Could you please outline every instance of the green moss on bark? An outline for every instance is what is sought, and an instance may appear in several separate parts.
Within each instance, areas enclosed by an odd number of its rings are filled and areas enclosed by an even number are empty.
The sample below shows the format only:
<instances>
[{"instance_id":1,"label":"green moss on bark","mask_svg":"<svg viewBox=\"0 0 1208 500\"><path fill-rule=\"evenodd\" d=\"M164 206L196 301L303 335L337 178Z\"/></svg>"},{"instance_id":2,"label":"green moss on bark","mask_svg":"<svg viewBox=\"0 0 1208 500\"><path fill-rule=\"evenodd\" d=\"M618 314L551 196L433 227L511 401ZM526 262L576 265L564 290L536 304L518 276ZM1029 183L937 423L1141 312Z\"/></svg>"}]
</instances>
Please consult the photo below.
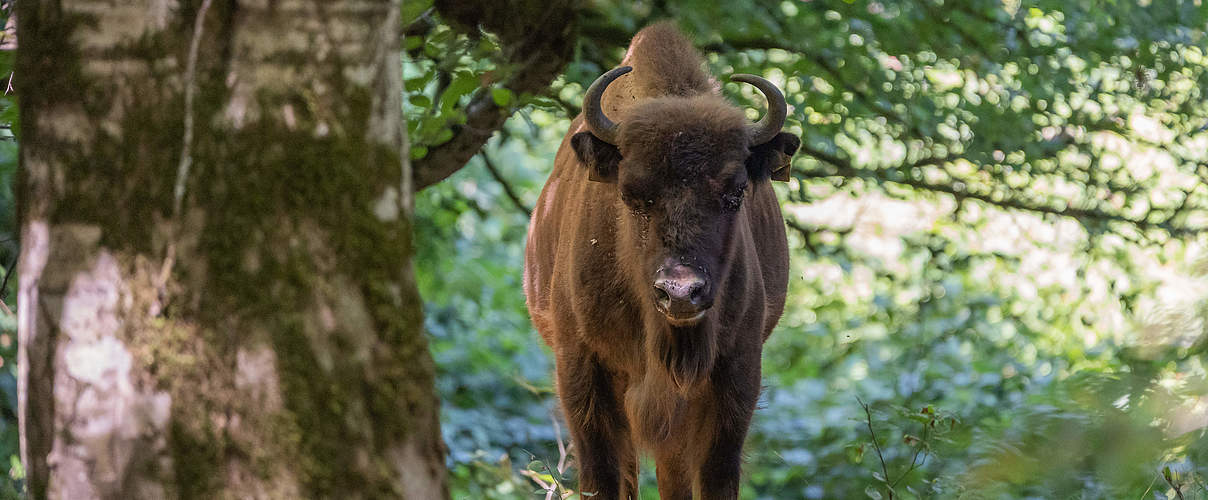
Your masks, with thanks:
<instances>
[{"instance_id":1,"label":"green moss on bark","mask_svg":"<svg viewBox=\"0 0 1208 500\"><path fill-rule=\"evenodd\" d=\"M310 494L322 497L369 487L373 495L393 495L393 468L380 463L354 468L364 447L398 445L415 425L408 417L423 405L431 406L432 367L428 356L413 282L405 274L411 254L408 226L402 221L384 222L375 217L371 208L386 187L401 184L398 151L366 141L364 129L347 129L316 139L314 122L300 122L293 131L278 122L262 120L223 138L197 145L198 156L205 159L211 181L198 189L197 204L207 209L200 254L207 256L208 282L202 309L213 316L206 322L217 324L231 315L258 323L271 338L254 340L269 342L277 355L278 372L290 421L300 430L299 457ZM373 332L349 331L342 324L323 334L330 344L317 347L308 315L319 299L313 291L338 274L357 286L343 292L360 294L373 322ZM324 369L319 349L346 349L368 334L372 339L372 358L360 362L337 354L330 369ZM368 123L369 98L362 88L346 93L341 104L357 119L344 120L344 125ZM261 109L275 109L282 101L262 96Z\"/></svg>"},{"instance_id":2,"label":"green moss on bark","mask_svg":"<svg viewBox=\"0 0 1208 500\"><path fill-rule=\"evenodd\" d=\"M201 428L193 428L181 418L174 416L170 426L171 452L175 470L176 489L184 500L214 498L213 493L218 487L224 476L219 466L223 459L223 444L225 440L213 430L203 417L191 423L201 423Z\"/></svg>"}]
</instances>

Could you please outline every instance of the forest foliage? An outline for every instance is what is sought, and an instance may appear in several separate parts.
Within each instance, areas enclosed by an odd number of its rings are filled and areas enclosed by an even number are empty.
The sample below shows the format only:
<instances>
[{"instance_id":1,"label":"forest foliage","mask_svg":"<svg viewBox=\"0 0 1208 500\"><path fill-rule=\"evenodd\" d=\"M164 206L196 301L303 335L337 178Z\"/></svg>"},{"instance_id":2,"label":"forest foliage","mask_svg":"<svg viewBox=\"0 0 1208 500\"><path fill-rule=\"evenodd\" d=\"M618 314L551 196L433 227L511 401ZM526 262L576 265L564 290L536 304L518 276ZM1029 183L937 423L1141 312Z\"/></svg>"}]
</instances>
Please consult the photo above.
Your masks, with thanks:
<instances>
[{"instance_id":1,"label":"forest foliage","mask_svg":"<svg viewBox=\"0 0 1208 500\"><path fill-rule=\"evenodd\" d=\"M464 169L416 195L416 266L438 378L453 498L520 499L544 488L573 489L573 463L562 462L549 356L526 316L520 280L527 218L586 85L620 60L631 34L650 22L674 18L706 53L711 74L756 73L781 85L791 105L787 129L804 139L789 183L778 190L790 229L793 277L785 316L764 351L764 390L747 447L743 498L1208 498L1208 379L1204 364L1208 340L1208 109L1202 92L1208 85L1208 9L1195 0L766 1L705 2L697 0L585 1L578 12L571 60L549 87L533 93L513 86L523 66L507 55L508 39L445 19L429 0L404 1L404 107L415 168L463 131L476 99L488 100L511 117ZM0 95L0 262L6 274L0 297L15 311L13 268L16 254L14 183L19 132L13 94ZM0 313L0 471L10 480L0 497L16 495L22 477L17 446L14 317ZM726 84L722 91L757 117L762 98L742 86ZM645 467L643 499L656 498L651 467ZM0 75L11 76L12 50L0 50Z\"/></svg>"},{"instance_id":2,"label":"forest foliage","mask_svg":"<svg viewBox=\"0 0 1208 500\"><path fill-rule=\"evenodd\" d=\"M0 271L3 275L0 279L0 389L0 499L19 498L23 489L24 472L20 461L17 413L17 342L16 299L17 281L15 272L19 251L16 202L14 194L14 184L17 180L19 119L16 98L11 86L15 51L15 28L11 23L13 0L0 1L0 80L0 137Z\"/></svg>"},{"instance_id":3,"label":"forest foliage","mask_svg":"<svg viewBox=\"0 0 1208 500\"><path fill-rule=\"evenodd\" d=\"M1201 90L1208 87L1207 9L1196 2L1080 1L769 1L705 2L687 1L585 2L572 60L547 91L528 95L508 89L509 72L517 70L491 32L452 26L421 2L410 4L405 105L417 164L456 135L473 99L488 96L513 116L463 170L417 197L418 264L437 364L455 498L526 498L556 481L573 490L573 470L560 474L549 357L528 322L519 289L527 218L586 84L619 62L632 32L655 20L673 18L705 52L712 74L756 73L782 86L791 106L788 129L804 139L790 182L779 192L790 229L793 275L786 315L764 351L765 388L748 443L743 498L1189 498L1206 497L1208 389L1203 362L1208 313L1208 270L1202 230L1208 226L1208 113ZM722 92L757 116L762 100L747 89L727 83ZM645 468L643 498L656 498L650 467Z\"/></svg>"}]
</instances>

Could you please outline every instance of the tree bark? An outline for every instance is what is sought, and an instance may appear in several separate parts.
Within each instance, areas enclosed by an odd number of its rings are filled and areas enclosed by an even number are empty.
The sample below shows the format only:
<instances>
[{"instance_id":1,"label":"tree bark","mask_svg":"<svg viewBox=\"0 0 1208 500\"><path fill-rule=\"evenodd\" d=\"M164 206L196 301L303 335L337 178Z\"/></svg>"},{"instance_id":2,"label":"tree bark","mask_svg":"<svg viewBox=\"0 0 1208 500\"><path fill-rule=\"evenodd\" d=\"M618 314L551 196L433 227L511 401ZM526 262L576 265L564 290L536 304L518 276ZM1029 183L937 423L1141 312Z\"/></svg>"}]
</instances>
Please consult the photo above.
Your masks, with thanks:
<instances>
[{"instance_id":1,"label":"tree bark","mask_svg":"<svg viewBox=\"0 0 1208 500\"><path fill-rule=\"evenodd\" d=\"M19 404L23 457L33 498L447 498L433 365L422 330L421 303L411 271L410 174L401 115L399 0L153 0L131 3L102 0L26 0L18 3L20 45L17 64L22 126L19 185L22 250L19 267Z\"/></svg>"}]
</instances>

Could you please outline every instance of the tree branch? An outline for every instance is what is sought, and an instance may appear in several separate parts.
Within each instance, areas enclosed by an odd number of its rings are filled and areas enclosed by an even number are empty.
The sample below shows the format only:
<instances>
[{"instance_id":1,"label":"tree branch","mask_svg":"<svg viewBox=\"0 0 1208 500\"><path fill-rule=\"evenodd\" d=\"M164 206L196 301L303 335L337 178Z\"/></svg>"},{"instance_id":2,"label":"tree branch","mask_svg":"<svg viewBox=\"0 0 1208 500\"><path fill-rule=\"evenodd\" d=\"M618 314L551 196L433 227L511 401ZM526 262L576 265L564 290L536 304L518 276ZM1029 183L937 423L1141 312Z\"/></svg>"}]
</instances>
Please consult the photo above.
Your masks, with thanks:
<instances>
[{"instance_id":1,"label":"tree branch","mask_svg":"<svg viewBox=\"0 0 1208 500\"><path fill-rule=\"evenodd\" d=\"M501 108L495 104L489 92L478 91L464 110L467 118L465 124L453 127L454 135L449 141L431 148L425 157L413 163L414 186L417 191L443 180L462 168L469 159L480 150L485 143L506 120L512 112Z\"/></svg>"},{"instance_id":2,"label":"tree branch","mask_svg":"<svg viewBox=\"0 0 1208 500\"><path fill-rule=\"evenodd\" d=\"M432 15L435 9L434 7L429 7L414 20L405 26L403 30L403 36L422 36L426 35L436 26L436 22L433 20Z\"/></svg>"}]
</instances>

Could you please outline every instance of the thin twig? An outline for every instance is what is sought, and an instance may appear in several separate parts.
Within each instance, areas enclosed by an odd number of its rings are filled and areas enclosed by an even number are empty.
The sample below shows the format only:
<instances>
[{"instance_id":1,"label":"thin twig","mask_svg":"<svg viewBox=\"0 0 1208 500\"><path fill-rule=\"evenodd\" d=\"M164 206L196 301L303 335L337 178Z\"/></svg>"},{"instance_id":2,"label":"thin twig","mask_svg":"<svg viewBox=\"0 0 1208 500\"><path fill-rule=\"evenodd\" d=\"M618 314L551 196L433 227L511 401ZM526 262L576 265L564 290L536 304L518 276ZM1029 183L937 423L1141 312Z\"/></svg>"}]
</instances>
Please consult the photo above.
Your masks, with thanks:
<instances>
[{"instance_id":1,"label":"thin twig","mask_svg":"<svg viewBox=\"0 0 1208 500\"><path fill-rule=\"evenodd\" d=\"M560 426L559 426L556 415L551 415L551 417L555 432L555 436L559 451L560 456L557 465L557 470L560 474L564 474L566 469L566 462L568 455L566 447L562 439Z\"/></svg>"},{"instance_id":2,"label":"thin twig","mask_svg":"<svg viewBox=\"0 0 1208 500\"><path fill-rule=\"evenodd\" d=\"M866 423L881 465L884 481L888 481L888 475L886 462L884 458L872 425L872 417L870 407L857 395L857 400L864 410L866 414ZM893 495L892 485L887 489L890 500L892 500Z\"/></svg>"},{"instance_id":3,"label":"thin twig","mask_svg":"<svg viewBox=\"0 0 1208 500\"><path fill-rule=\"evenodd\" d=\"M567 467L567 460L569 456L569 449L563 442L561 430L556 413L551 411L550 416L555 433L555 438L559 451L559 459L554 473L543 459L538 462L550 476L551 481L545 481L538 472L527 469L520 471L521 475L532 479L546 494L545 500L553 500L558 492L563 491L562 498L566 498L574 493L559 480L565 472Z\"/></svg>"},{"instance_id":4,"label":"thin twig","mask_svg":"<svg viewBox=\"0 0 1208 500\"><path fill-rule=\"evenodd\" d=\"M536 483L542 490L547 492L546 500L550 500L555 490L555 485L544 481L539 474L531 470L526 469L520 471L521 474L529 478Z\"/></svg>"},{"instance_id":5,"label":"thin twig","mask_svg":"<svg viewBox=\"0 0 1208 500\"><path fill-rule=\"evenodd\" d=\"M18 260L18 256L14 255L11 262L5 269L5 274L2 282L0 282L0 303L7 299L7 284Z\"/></svg>"},{"instance_id":6,"label":"thin twig","mask_svg":"<svg viewBox=\"0 0 1208 500\"><path fill-rule=\"evenodd\" d=\"M531 217L532 213L532 209L526 206L521 200L510 184L504 179L484 149L479 155L488 171L491 175L502 187L506 195L517 208L525 213L526 217Z\"/></svg>"},{"instance_id":7,"label":"thin twig","mask_svg":"<svg viewBox=\"0 0 1208 500\"><path fill-rule=\"evenodd\" d=\"M1162 473L1162 478L1166 481L1175 492L1179 500L1186 500L1181 490L1181 487L1174 482L1172 477L1169 474L1168 476L1169 470L1168 466Z\"/></svg>"},{"instance_id":8,"label":"thin twig","mask_svg":"<svg viewBox=\"0 0 1208 500\"><path fill-rule=\"evenodd\" d=\"M1152 488L1154 483L1156 483L1156 479L1159 477L1155 477L1147 487L1147 489L1143 492L1141 496L1138 500L1144 500L1147 496L1149 492ZM1156 475L1160 476L1160 472Z\"/></svg>"},{"instance_id":9,"label":"thin twig","mask_svg":"<svg viewBox=\"0 0 1208 500\"><path fill-rule=\"evenodd\" d=\"M196 14L184 80L184 130L181 154L173 192L174 196L173 217L180 217L189 171L192 163L191 150L194 133L194 97L197 87L195 77L200 43L203 33L205 18L212 0L203 0ZM172 224L163 262L157 280L156 286L161 303L168 299L166 284L175 260L175 242L183 222L175 219Z\"/></svg>"},{"instance_id":10,"label":"thin twig","mask_svg":"<svg viewBox=\"0 0 1208 500\"><path fill-rule=\"evenodd\" d=\"M195 75L200 41L203 31L206 14L211 4L211 0L203 0L195 19L193 35L190 45L184 81L184 107L184 134L181 154L174 191L174 215L179 215L185 190L185 186L192 161L191 152L194 130L193 102L196 89Z\"/></svg>"},{"instance_id":11,"label":"thin twig","mask_svg":"<svg viewBox=\"0 0 1208 500\"><path fill-rule=\"evenodd\" d=\"M919 455L925 448L931 427L925 424L924 429L923 437L912 458L910 467L894 481L890 486L891 488L896 486L900 481L904 479L914 470L919 466L924 464L928 455L924 454L922 462L918 462Z\"/></svg>"}]
</instances>

